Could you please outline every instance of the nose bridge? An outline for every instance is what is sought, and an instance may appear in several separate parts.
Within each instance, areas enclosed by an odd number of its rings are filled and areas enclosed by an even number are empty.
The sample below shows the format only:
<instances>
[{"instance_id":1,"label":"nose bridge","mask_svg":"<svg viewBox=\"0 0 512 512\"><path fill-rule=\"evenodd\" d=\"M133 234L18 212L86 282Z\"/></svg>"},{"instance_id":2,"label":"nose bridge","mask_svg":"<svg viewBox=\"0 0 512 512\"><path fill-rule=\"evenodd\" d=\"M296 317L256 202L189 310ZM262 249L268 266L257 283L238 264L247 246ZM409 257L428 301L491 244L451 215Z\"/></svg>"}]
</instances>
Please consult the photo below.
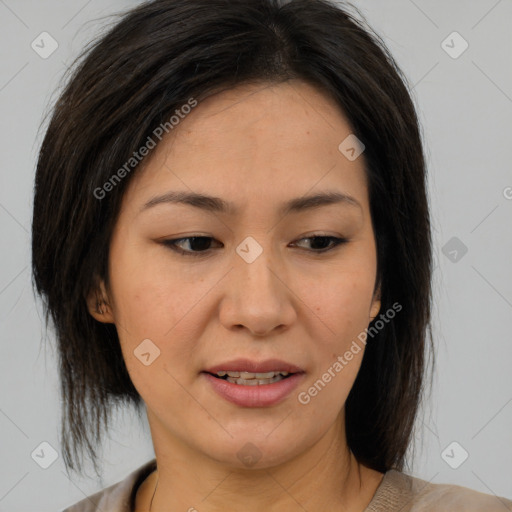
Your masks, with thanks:
<instances>
[{"instance_id":1,"label":"nose bridge","mask_svg":"<svg viewBox=\"0 0 512 512\"><path fill-rule=\"evenodd\" d=\"M271 297L276 296L279 292L276 286L276 279L275 258L273 258L271 244L267 243L263 244L263 235L257 237L262 241L261 244L254 236L247 236L236 248L236 252L238 256L237 267L237 272L240 276L240 282L247 287L248 293L254 293L255 289L258 293L270 294ZM265 235L267 241L271 239L271 234L267 233ZM267 301L270 297L266 297Z\"/></svg>"},{"instance_id":2,"label":"nose bridge","mask_svg":"<svg viewBox=\"0 0 512 512\"><path fill-rule=\"evenodd\" d=\"M234 263L234 268L231 274L231 279L229 307L224 310L222 317L224 325L228 328L234 325L243 325L255 334L262 335L281 325L290 323L293 319L293 308L291 302L286 298L287 288L283 283L285 276L279 276L280 271L271 249L271 233L263 235L247 236L235 249L236 253ZM257 237L264 243L258 242Z\"/></svg>"}]
</instances>

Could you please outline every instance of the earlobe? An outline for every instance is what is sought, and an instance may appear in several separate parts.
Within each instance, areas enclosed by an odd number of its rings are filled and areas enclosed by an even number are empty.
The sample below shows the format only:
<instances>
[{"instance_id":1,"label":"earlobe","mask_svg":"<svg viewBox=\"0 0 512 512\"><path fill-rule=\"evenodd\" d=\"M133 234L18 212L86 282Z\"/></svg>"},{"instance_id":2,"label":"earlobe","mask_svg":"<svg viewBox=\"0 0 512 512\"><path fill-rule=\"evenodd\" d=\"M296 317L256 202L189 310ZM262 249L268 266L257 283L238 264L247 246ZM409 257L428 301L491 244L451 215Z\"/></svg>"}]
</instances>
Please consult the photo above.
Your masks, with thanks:
<instances>
[{"instance_id":1,"label":"earlobe","mask_svg":"<svg viewBox=\"0 0 512 512\"><path fill-rule=\"evenodd\" d=\"M370 321L373 321L374 319L378 314L380 310L381 304L382 303L378 300L375 300L372 305L371 311L370 314Z\"/></svg>"},{"instance_id":2,"label":"earlobe","mask_svg":"<svg viewBox=\"0 0 512 512\"><path fill-rule=\"evenodd\" d=\"M379 313L381 306L381 295L380 284L377 290L374 294L374 296L370 312L370 322L374 320L374 319Z\"/></svg>"},{"instance_id":3,"label":"earlobe","mask_svg":"<svg viewBox=\"0 0 512 512\"><path fill-rule=\"evenodd\" d=\"M114 323L114 319L112 309L110 305L103 281L100 281L100 289L95 289L90 292L87 298L87 307L90 314L98 321L104 323Z\"/></svg>"}]
</instances>

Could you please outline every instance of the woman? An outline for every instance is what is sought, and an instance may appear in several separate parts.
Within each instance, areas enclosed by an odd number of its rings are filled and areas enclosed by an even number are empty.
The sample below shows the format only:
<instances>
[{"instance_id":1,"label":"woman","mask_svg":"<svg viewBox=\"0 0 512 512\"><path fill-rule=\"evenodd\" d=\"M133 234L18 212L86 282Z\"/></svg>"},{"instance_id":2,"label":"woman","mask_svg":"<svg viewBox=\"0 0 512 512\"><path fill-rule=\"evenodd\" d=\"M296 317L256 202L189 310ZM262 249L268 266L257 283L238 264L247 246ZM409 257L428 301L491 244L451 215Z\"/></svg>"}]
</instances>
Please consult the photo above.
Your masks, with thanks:
<instances>
[{"instance_id":1,"label":"woman","mask_svg":"<svg viewBox=\"0 0 512 512\"><path fill-rule=\"evenodd\" d=\"M120 482L66 509L70 512L100 510L112 512L249 510L370 511L405 510L512 510L512 501L456 486L427 483L402 472L424 383L426 341L431 339L431 241L424 158L417 117L402 74L378 37L344 10L325 1L235 0L153 0L131 11L87 52L57 103L41 149L37 168L33 223L33 276L57 330L64 411L62 428L64 461L69 469L80 469L80 454L86 448L97 469L97 445L113 404L130 403L146 410L156 457Z\"/></svg>"}]
</instances>

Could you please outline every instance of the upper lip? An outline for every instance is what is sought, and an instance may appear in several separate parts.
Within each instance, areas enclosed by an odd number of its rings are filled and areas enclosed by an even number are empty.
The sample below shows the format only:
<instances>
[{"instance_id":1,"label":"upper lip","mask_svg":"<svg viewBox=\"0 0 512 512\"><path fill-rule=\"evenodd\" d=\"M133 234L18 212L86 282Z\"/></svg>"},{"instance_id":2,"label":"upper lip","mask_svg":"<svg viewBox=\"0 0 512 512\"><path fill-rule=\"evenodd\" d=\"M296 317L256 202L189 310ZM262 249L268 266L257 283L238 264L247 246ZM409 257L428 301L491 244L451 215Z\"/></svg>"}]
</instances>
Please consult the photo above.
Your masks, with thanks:
<instances>
[{"instance_id":1,"label":"upper lip","mask_svg":"<svg viewBox=\"0 0 512 512\"><path fill-rule=\"evenodd\" d=\"M259 362L247 359L236 359L213 366L203 371L214 374L221 371L234 371L256 373L277 372L300 373L304 372L303 369L293 364L277 359L270 359Z\"/></svg>"}]
</instances>

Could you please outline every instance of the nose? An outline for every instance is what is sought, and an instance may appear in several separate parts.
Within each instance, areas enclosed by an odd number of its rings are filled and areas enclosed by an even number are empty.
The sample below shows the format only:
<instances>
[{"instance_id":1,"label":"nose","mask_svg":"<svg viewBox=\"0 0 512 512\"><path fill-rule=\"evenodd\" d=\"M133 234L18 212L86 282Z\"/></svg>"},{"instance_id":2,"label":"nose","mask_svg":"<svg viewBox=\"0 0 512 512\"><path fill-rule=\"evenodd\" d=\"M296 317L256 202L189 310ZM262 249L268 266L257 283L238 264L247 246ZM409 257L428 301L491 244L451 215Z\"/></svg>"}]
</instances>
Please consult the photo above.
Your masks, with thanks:
<instances>
[{"instance_id":1,"label":"nose","mask_svg":"<svg viewBox=\"0 0 512 512\"><path fill-rule=\"evenodd\" d=\"M282 265L277 265L271 256L270 249L265 249L254 261L248 262L235 253L233 258L234 268L227 274L226 294L222 302L220 312L220 320L226 329L231 330L247 329L254 336L262 337L271 335L273 331L280 331L291 325L296 318L295 304L298 300L287 282L288 273Z\"/></svg>"}]
</instances>

